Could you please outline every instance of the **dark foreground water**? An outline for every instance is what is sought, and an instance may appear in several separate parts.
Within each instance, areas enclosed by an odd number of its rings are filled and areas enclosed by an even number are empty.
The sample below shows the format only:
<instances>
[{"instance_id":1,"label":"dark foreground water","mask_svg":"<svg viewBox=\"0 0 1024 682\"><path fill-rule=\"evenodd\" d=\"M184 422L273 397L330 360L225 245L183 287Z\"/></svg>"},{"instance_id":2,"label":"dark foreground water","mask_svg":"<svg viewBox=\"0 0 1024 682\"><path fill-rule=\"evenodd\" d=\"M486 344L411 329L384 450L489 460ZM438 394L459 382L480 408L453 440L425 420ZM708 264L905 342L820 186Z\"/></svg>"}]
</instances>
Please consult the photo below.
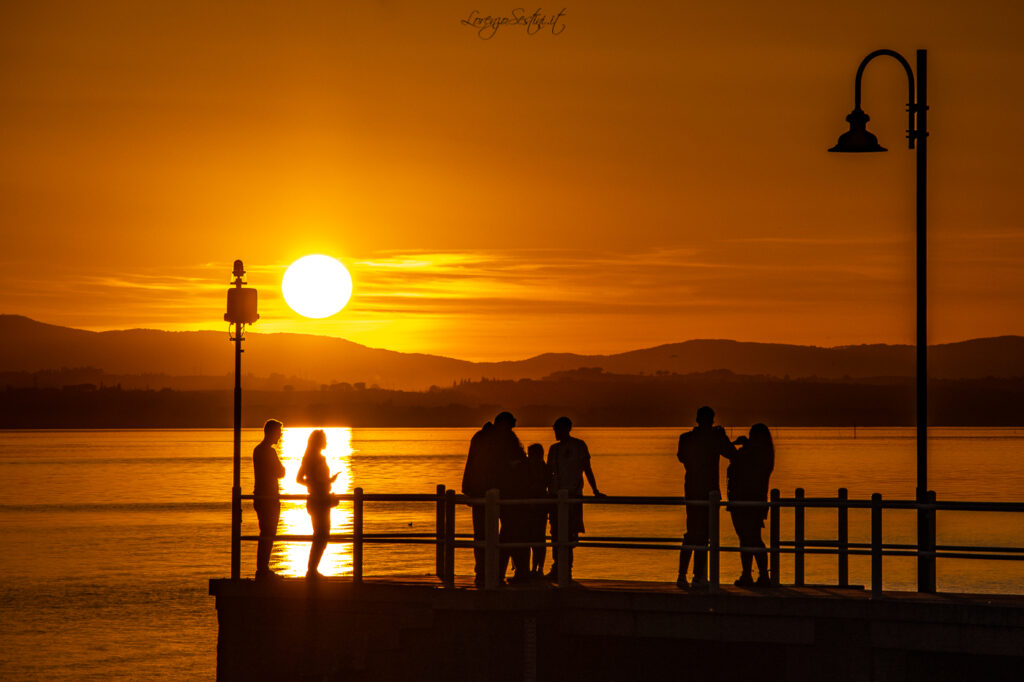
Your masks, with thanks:
<instances>
[{"instance_id":1,"label":"dark foreground water","mask_svg":"<svg viewBox=\"0 0 1024 682\"><path fill-rule=\"evenodd\" d=\"M44 431L0 432L0 679L214 678L217 615L205 581L229 574L231 431ZM772 484L789 497L799 485L811 496L833 496L842 485L857 499L878 491L888 498L913 498L915 446L911 429L839 429L776 429L777 465ZM458 486L471 429L329 429L327 455L332 471L342 472L333 490L342 493L360 485L366 492L433 492L437 483ZM929 479L940 499L1024 501L1024 430L1010 429L933 429ZM674 456L679 429L578 429L575 434L589 442L599 487L610 495L681 495L682 468ZM674 552L584 549L577 552L576 576L674 581L677 559ZM587 535L681 536L684 521L679 508L586 507ZM1024 518L1020 515L940 512L937 531L939 543L1024 546ZM938 586L941 591L1024 593L1024 562L938 561ZM433 547L367 545L364 573L428 574L433 570ZM433 506L366 504L366 530L433 530ZM293 481L309 429L287 430L281 455L286 464L285 492L306 492ZM293 575L304 574L308 544L278 545L272 562L277 571ZM885 541L914 543L916 529L913 512L891 511L885 517ZM914 589L914 559L892 558L885 563L885 589ZM835 538L835 511L808 510L807 538ZM285 506L280 533L310 533L309 518L300 502ZM835 582L835 557L807 557L807 582ZM352 569L347 546L330 546L320 569L326 574L344 574ZM262 433L249 430L243 434L243 491L251 491L251 450ZM868 540L867 512L851 511L851 542ZM851 582L869 584L869 568L866 559L851 558ZM524 444L553 441L549 429L517 429ZM332 512L336 532L351 528L351 512L343 505ZM736 555L723 555L723 581L738 572ZM244 544L243 573L252 573L255 546ZM471 558L465 550L458 555L458 572L471 573ZM723 544L737 544L727 517L723 515ZM256 534L255 517L246 504L244 532ZM468 513L459 509L459 531L469 531ZM791 564L783 558L782 581L792 581ZM792 527L792 517L783 513L784 538Z\"/></svg>"}]
</instances>

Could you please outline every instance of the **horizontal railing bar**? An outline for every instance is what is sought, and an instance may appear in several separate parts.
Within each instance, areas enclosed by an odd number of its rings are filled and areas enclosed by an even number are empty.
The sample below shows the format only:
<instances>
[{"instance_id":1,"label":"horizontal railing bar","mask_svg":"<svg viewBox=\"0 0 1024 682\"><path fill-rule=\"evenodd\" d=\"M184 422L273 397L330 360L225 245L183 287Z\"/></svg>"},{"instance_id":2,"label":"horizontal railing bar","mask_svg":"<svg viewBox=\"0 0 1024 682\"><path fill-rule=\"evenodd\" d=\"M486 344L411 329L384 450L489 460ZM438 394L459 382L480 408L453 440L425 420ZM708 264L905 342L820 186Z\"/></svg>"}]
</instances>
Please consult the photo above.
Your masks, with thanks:
<instances>
[{"instance_id":1,"label":"horizontal railing bar","mask_svg":"<svg viewBox=\"0 0 1024 682\"><path fill-rule=\"evenodd\" d=\"M933 503L919 503L914 500L883 500L880 505L885 509L915 509L955 511L1020 512L1024 512L1024 502L985 502L963 501L940 501ZM872 504L871 500L860 500L850 499L844 505L836 498L804 498L797 503L797 498L780 498L779 507L790 508L798 506L820 508L838 508L843 505L849 508L871 508Z\"/></svg>"},{"instance_id":2,"label":"horizontal railing bar","mask_svg":"<svg viewBox=\"0 0 1024 682\"><path fill-rule=\"evenodd\" d=\"M936 507L941 510L976 511L1005 512L1020 512L1024 511L1024 503L1012 502L980 502L958 501L942 501L936 503Z\"/></svg>"},{"instance_id":3,"label":"horizontal railing bar","mask_svg":"<svg viewBox=\"0 0 1024 682\"><path fill-rule=\"evenodd\" d=\"M404 502L408 501L415 502L437 502L437 494L412 494L365 493L362 498L364 502ZM282 494L276 496L272 495L241 495L242 500L283 500L306 501L311 497L307 494ZM352 501L356 496L352 493L332 493L331 496L337 501Z\"/></svg>"},{"instance_id":4,"label":"horizontal railing bar","mask_svg":"<svg viewBox=\"0 0 1024 682\"><path fill-rule=\"evenodd\" d=\"M959 552L985 552L1018 553L1024 554L1024 547L995 547L960 545L936 545L936 550ZM803 547L838 547L838 541L826 540L804 540ZM882 545L885 549L897 549L916 550L918 545L914 544L887 543ZM856 543L850 542L846 546L852 548L863 548L867 549L871 547L871 543ZM797 544L789 539L779 542L782 547L792 547Z\"/></svg>"},{"instance_id":5,"label":"horizontal railing bar","mask_svg":"<svg viewBox=\"0 0 1024 682\"><path fill-rule=\"evenodd\" d=\"M810 547L839 547L838 541L820 540L804 540L801 546ZM917 544L884 543L881 547L889 549L917 549ZM863 548L868 549L872 547L871 543L847 543L846 547L855 548ZM794 547L797 543L789 539L784 541L780 541L780 545L786 547Z\"/></svg>"},{"instance_id":6,"label":"horizontal railing bar","mask_svg":"<svg viewBox=\"0 0 1024 682\"><path fill-rule=\"evenodd\" d=\"M660 505L679 506L686 504L694 506L708 506L708 500L692 500L688 502L682 497L661 497L609 496L607 497L594 497L572 498L568 499L568 504L596 504L619 505L647 505L656 506ZM498 499L499 505L548 505L553 506L557 504L557 498L509 499ZM486 502L485 498L472 498L457 496L455 502L475 506L483 506Z\"/></svg>"},{"instance_id":7,"label":"horizontal railing bar","mask_svg":"<svg viewBox=\"0 0 1024 682\"><path fill-rule=\"evenodd\" d=\"M963 552L989 552L1012 553L1019 553L1024 554L1024 548L1016 547L992 547L970 546L942 545L937 545L935 549L940 551Z\"/></svg>"},{"instance_id":8,"label":"horizontal railing bar","mask_svg":"<svg viewBox=\"0 0 1024 682\"><path fill-rule=\"evenodd\" d=\"M579 544L590 544L596 542L637 543L677 543L673 546L680 549L681 538L665 537L615 536L589 536L579 540ZM938 551L963 552L1024 553L1024 548L1016 547L994 547L951 545L936 545ZM436 533L396 532L386 533L363 533L365 539L391 538L436 538ZM830 548L839 546L837 541L821 540L804 540L804 548ZM917 545L911 544L886 543L881 546L885 549L902 550L916 550ZM870 549L871 543L847 543L848 548ZM456 538L468 539L473 537L471 533L455 534ZM781 547L795 547L794 541L781 541ZM761 551L760 548L745 548L734 549L748 551ZM244 539L257 539L259 536L244 536ZM278 535L277 540L291 536ZM532 546L540 546L540 543L528 543ZM516 546L502 542L502 546ZM724 551L730 548L722 547Z\"/></svg>"},{"instance_id":9,"label":"horizontal railing bar","mask_svg":"<svg viewBox=\"0 0 1024 682\"><path fill-rule=\"evenodd\" d=\"M705 506L709 504L707 499L687 499L683 497L654 497L632 496L608 496L606 497L588 497L569 499L569 503L597 504L602 505L664 505L679 506L683 505L696 506Z\"/></svg>"},{"instance_id":10,"label":"horizontal railing bar","mask_svg":"<svg viewBox=\"0 0 1024 682\"><path fill-rule=\"evenodd\" d=\"M400 537L392 538L368 538L364 536L362 542L369 544L415 544L436 545L436 540L420 538L404 538ZM280 542L310 542L314 539L312 535L284 535L274 538ZM327 542L338 544L352 544L355 538L350 534L343 535L332 535L328 537ZM260 536L247 536L243 535L240 539L244 541L258 541Z\"/></svg>"},{"instance_id":11,"label":"horizontal railing bar","mask_svg":"<svg viewBox=\"0 0 1024 682\"><path fill-rule=\"evenodd\" d=\"M596 536L586 535L585 540L592 541L629 542L627 541L642 542L667 543L675 542L677 544L682 542L682 537L649 537L627 536ZM580 541L585 539L581 536Z\"/></svg>"},{"instance_id":12,"label":"horizontal railing bar","mask_svg":"<svg viewBox=\"0 0 1024 682\"><path fill-rule=\"evenodd\" d=\"M985 560L1024 561L1024 555L1010 554L981 554L954 552L936 552L935 555L939 558L962 559Z\"/></svg>"},{"instance_id":13,"label":"horizontal railing bar","mask_svg":"<svg viewBox=\"0 0 1024 682\"><path fill-rule=\"evenodd\" d=\"M928 551L920 553L912 550L891 549L885 545L881 555L889 557L935 556L939 558L979 560L1024 561L1024 554L998 554L971 552ZM677 551L684 549L706 552L707 546L693 545L595 541L582 539L573 545L581 547ZM418 534L401 535L383 534L376 536L363 534L363 542L370 544L408 544L435 545L436 541L432 534L428 537ZM555 547L557 543L547 542L498 543L499 548L506 549L537 547ZM312 542L313 535L277 535L274 540L284 542ZM734 552L766 553L770 549L721 546L719 552ZM352 544L353 534L335 534L328 537L327 542L337 544ZM836 555L838 550L805 546L803 550L805 554ZM454 546L459 548L485 547L485 542L457 541ZM870 549L851 549L846 553L852 556L871 556ZM239 540L257 542L260 536L242 535ZM794 554L796 550L788 547L778 550L784 554ZM978 552L996 551L985 548ZM1009 551L1021 551L1012 547Z\"/></svg>"},{"instance_id":14,"label":"horizontal railing bar","mask_svg":"<svg viewBox=\"0 0 1024 682\"><path fill-rule=\"evenodd\" d=\"M850 499L844 504L837 499L831 498L803 498L797 502L797 498L783 498L778 501L781 508L791 508L799 507L808 508L821 508L836 509L841 506L857 509L870 509L872 505L872 500L860 500ZM919 503L913 500L883 500L880 505L884 509L935 509L935 505L927 503Z\"/></svg>"},{"instance_id":15,"label":"horizontal railing bar","mask_svg":"<svg viewBox=\"0 0 1024 682\"><path fill-rule=\"evenodd\" d=\"M881 502L882 509L931 509L954 511L1024 512L1024 502L941 501L933 503L920 503L914 500L902 500L888 499ZM609 496L573 498L569 499L569 504L632 505L707 506L708 500L692 499L687 501L685 497L663 496ZM777 505L783 508L837 508L841 507L869 509L873 505L870 499L851 499L843 502L836 498L823 498L780 498ZM363 502L437 502L437 494L414 494L364 493ZM242 494L241 500L281 500L304 501L309 499L309 495L299 494L262 495ZM555 505L555 498L534 498L530 499L499 499L499 505ZM766 501L736 500L732 501L723 500L722 504L727 506L768 508L773 504ZM456 495L456 503L474 506L484 504L486 499ZM356 496L351 493L331 494L337 501L352 501Z\"/></svg>"},{"instance_id":16,"label":"horizontal railing bar","mask_svg":"<svg viewBox=\"0 0 1024 682\"><path fill-rule=\"evenodd\" d=\"M622 543L618 542L599 542L581 541L576 545L581 546L601 548L630 549L669 550L679 551L681 549L688 549L694 551L707 551L707 546L696 546L692 545L682 546L678 544L669 545L665 544Z\"/></svg>"},{"instance_id":17,"label":"horizontal railing bar","mask_svg":"<svg viewBox=\"0 0 1024 682\"><path fill-rule=\"evenodd\" d=\"M401 538L429 538L436 543L436 533L408 533L400 532L378 533L365 533L361 534L363 538L390 538L394 537ZM347 533L337 534L331 536L343 537L351 537L353 533ZM290 536L278 535L274 539L281 539ZM257 538L260 536L242 536L246 538ZM464 537L472 537L470 533ZM308 538L313 536L304 536Z\"/></svg>"},{"instance_id":18,"label":"horizontal railing bar","mask_svg":"<svg viewBox=\"0 0 1024 682\"><path fill-rule=\"evenodd\" d=\"M376 493L365 493L363 497L364 502L384 502L388 501L401 502L405 501L412 502L437 502L437 496L429 494L398 494Z\"/></svg>"}]
</instances>

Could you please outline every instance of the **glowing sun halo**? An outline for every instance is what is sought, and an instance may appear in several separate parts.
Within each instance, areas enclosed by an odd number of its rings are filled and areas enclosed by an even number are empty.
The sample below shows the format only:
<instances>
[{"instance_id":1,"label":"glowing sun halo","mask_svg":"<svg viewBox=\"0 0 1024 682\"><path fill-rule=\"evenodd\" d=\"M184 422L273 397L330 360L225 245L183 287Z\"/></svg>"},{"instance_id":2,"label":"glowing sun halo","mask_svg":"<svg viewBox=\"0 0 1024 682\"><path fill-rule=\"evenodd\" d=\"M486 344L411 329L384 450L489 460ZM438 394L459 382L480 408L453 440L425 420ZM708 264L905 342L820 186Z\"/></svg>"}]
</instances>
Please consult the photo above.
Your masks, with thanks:
<instances>
[{"instance_id":1,"label":"glowing sun halo","mask_svg":"<svg viewBox=\"0 0 1024 682\"><path fill-rule=\"evenodd\" d=\"M282 294L289 307L302 316L313 318L323 318L331 316L343 309L351 297L353 285L350 274L343 264L334 258L324 255L310 255L299 259L290 265L283 276L282 285Z\"/></svg>"}]
</instances>

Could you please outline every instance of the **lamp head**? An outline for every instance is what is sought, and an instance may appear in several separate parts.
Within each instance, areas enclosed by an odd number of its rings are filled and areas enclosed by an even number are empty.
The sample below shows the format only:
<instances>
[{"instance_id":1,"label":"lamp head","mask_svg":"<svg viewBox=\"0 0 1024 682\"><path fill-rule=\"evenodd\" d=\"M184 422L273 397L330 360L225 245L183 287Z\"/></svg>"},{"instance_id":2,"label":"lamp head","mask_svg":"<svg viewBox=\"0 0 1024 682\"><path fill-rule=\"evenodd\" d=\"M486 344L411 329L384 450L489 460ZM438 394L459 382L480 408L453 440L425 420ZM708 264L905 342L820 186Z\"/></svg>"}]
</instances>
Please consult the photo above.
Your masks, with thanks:
<instances>
[{"instance_id":1,"label":"lamp head","mask_svg":"<svg viewBox=\"0 0 1024 682\"><path fill-rule=\"evenodd\" d=\"M869 119L868 115L860 109L856 107L846 118L850 125L850 130L840 136L836 145L827 151L834 152L883 152L888 150L878 144L877 137L866 130L866 124Z\"/></svg>"},{"instance_id":2,"label":"lamp head","mask_svg":"<svg viewBox=\"0 0 1024 682\"><path fill-rule=\"evenodd\" d=\"M257 312L257 289L242 287L245 283L242 279L245 273L243 262L235 259L233 267L233 274L236 278L233 283L233 288L228 289L227 296L227 312L224 316L225 321L234 324L252 324L260 318Z\"/></svg>"}]
</instances>

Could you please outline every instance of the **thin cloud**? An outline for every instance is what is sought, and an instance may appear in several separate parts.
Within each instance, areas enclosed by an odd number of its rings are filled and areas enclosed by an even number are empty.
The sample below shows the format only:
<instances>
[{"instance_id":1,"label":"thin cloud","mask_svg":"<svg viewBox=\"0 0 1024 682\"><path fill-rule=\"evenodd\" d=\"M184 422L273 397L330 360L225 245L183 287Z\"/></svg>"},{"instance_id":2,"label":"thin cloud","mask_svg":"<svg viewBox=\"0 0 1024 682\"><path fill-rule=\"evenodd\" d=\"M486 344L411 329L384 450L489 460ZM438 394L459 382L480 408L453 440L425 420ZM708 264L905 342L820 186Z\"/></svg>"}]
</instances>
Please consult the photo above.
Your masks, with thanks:
<instances>
[{"instance_id":1,"label":"thin cloud","mask_svg":"<svg viewBox=\"0 0 1024 682\"><path fill-rule=\"evenodd\" d=\"M253 331L314 333L340 336L372 346L476 358L506 358L553 350L601 352L699 337L753 338L752 328L767 341L851 343L902 339L904 321L910 330L913 283L906 264L910 251L872 240L792 240L773 238L722 241L680 249L649 249L627 252L539 249L377 252L346 261L356 283L353 298L343 314L323 320L307 320L288 309L281 296L278 283L288 263L268 263L248 268L247 281L259 291L261 319ZM30 311L41 320L93 329L152 327L172 330L223 329L224 296L231 279L223 263L200 263L176 269L173 276L157 270L81 275L77 279L17 278L4 283L8 312ZM1020 282L1007 256L979 253L965 247L955 258L970 261L988 259L991 273ZM956 291L982 293L985 283L950 285L946 279L932 284L952 304ZM88 303L71 313L66 309L69 291Z\"/></svg>"}]
</instances>

